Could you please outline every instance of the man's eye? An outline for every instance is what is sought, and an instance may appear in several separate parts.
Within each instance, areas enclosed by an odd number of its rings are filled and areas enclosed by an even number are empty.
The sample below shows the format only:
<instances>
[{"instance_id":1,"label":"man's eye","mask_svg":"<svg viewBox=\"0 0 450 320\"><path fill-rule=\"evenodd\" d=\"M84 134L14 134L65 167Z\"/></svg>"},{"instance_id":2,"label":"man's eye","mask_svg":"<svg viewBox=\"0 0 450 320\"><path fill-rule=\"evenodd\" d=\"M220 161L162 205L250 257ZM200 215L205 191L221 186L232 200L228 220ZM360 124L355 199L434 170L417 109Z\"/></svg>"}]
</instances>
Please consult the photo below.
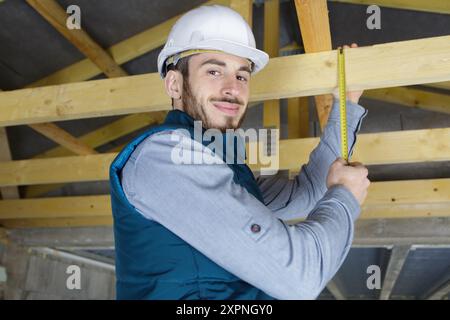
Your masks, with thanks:
<instances>
[{"instance_id":1,"label":"man's eye","mask_svg":"<svg viewBox=\"0 0 450 320\"><path fill-rule=\"evenodd\" d=\"M246 82L247 80L247 78L242 76L237 76L237 79L240 81Z\"/></svg>"},{"instance_id":2,"label":"man's eye","mask_svg":"<svg viewBox=\"0 0 450 320\"><path fill-rule=\"evenodd\" d=\"M208 73L215 76L220 74L219 73L217 70L216 70L209 70Z\"/></svg>"}]
</instances>

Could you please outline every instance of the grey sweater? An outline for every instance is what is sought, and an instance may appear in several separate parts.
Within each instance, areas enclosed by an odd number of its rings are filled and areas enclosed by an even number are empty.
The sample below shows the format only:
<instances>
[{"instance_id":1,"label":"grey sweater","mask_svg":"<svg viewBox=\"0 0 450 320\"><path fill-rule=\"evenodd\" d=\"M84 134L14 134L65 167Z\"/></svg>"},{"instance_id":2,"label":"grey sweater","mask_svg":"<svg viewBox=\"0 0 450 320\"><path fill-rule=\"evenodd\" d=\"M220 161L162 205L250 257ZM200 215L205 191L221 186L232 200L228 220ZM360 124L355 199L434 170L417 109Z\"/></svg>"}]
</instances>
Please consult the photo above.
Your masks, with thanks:
<instances>
[{"instance_id":1,"label":"grey sweater","mask_svg":"<svg viewBox=\"0 0 450 320\"><path fill-rule=\"evenodd\" d=\"M308 163L302 166L298 176L293 180L276 176L257 179L264 198L264 204L233 181L233 172L225 163L210 165L206 164L186 165L172 163L171 154L174 147L180 147L180 141L172 138L179 132L165 131L152 135L139 144L125 166L122 175L122 186L129 202L145 217L163 225L226 270L277 299L313 299L317 297L342 264L350 248L353 237L354 222L360 214L360 206L353 194L345 186L337 185L327 189L326 180L330 165L340 155L339 102L335 101L326 127L318 145L311 154ZM362 107L347 101L348 142L351 156L361 122L368 112ZM190 148L205 159L217 156L200 143L190 139ZM285 221L300 218L307 218L299 223L291 225ZM210 163L217 163L218 159L211 159Z\"/></svg>"}]
</instances>

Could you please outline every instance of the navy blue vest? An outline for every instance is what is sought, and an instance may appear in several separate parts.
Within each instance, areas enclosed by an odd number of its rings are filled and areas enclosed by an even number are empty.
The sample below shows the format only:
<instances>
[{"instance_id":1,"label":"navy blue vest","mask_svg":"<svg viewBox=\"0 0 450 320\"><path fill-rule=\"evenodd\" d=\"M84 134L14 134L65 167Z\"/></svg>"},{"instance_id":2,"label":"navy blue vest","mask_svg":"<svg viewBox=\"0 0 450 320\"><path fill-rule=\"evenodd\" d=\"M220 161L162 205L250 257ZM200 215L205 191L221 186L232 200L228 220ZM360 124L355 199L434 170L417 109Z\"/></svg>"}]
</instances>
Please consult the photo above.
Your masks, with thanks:
<instances>
[{"instance_id":1,"label":"navy blue vest","mask_svg":"<svg viewBox=\"0 0 450 320\"><path fill-rule=\"evenodd\" d=\"M121 172L130 156L136 148L144 139L157 132L182 128L187 129L193 137L194 125L194 119L180 110L172 110L168 114L163 124L150 129L133 140L121 151L112 163L110 169L111 202L113 215L116 256L116 289L117 299L266 299L273 298L227 271L202 254L176 235L160 224L145 218L128 202L121 185ZM251 171L246 164L228 164L234 175L234 181L244 187L250 193L262 202L262 195ZM204 141L204 145L212 143ZM227 156L224 149L223 157Z\"/></svg>"}]
</instances>

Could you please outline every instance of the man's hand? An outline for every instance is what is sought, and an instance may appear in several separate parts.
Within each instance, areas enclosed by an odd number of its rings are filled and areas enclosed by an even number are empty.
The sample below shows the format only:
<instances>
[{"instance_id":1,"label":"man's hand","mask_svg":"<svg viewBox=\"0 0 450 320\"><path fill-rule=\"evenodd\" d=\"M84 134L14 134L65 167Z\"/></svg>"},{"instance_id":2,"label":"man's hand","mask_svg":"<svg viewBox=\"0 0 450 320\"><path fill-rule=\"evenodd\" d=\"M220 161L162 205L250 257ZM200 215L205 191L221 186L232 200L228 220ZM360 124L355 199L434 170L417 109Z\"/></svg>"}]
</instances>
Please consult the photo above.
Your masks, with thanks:
<instances>
[{"instance_id":1,"label":"man's hand","mask_svg":"<svg viewBox=\"0 0 450 320\"><path fill-rule=\"evenodd\" d=\"M327 189L334 185L342 185L349 189L358 201L361 206L367 195L370 182L368 178L368 169L360 163L358 162L347 163L343 158L337 158L330 167L327 178Z\"/></svg>"},{"instance_id":2,"label":"man's hand","mask_svg":"<svg viewBox=\"0 0 450 320\"><path fill-rule=\"evenodd\" d=\"M349 91L351 92L347 92L347 99L356 104L358 104L359 100L363 93L363 91ZM333 93L334 96L337 100L339 97L339 88L336 88ZM351 48L356 48L359 46L355 43L351 43ZM344 45L344 49L348 49L349 47L348 45Z\"/></svg>"}]
</instances>

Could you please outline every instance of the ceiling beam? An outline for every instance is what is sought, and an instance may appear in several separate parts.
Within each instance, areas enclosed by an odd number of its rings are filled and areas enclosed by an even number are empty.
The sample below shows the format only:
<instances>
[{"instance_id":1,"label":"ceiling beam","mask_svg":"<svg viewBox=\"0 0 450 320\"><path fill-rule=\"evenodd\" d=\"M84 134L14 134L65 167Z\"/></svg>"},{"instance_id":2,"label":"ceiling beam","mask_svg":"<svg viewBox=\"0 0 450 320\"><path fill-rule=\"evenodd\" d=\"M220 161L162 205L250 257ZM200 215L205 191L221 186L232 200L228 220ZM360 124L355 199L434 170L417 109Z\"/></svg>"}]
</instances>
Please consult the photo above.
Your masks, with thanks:
<instances>
[{"instance_id":1,"label":"ceiling beam","mask_svg":"<svg viewBox=\"0 0 450 320\"><path fill-rule=\"evenodd\" d=\"M450 94L443 94L431 92L413 88L403 87L398 87L394 88L387 88L364 91L363 98L373 99L415 108L419 108L430 111L450 114Z\"/></svg>"},{"instance_id":2,"label":"ceiling beam","mask_svg":"<svg viewBox=\"0 0 450 320\"><path fill-rule=\"evenodd\" d=\"M135 131L154 124L163 122L167 112L155 112L153 113L142 113L129 115L115 121L90 132L80 137L79 140L92 148L99 147L103 145ZM44 185L31 185L26 187L24 193L24 198L32 198L46 193L64 186L64 184L46 184ZM68 150L61 147L55 147L32 158L34 159L70 156L74 154ZM123 144L106 151L109 152L118 152L124 146Z\"/></svg>"},{"instance_id":3,"label":"ceiling beam","mask_svg":"<svg viewBox=\"0 0 450 320\"><path fill-rule=\"evenodd\" d=\"M0 115L0 126L4 126L94 117L151 111L167 110L171 103L163 88L163 83L157 73L38 88L24 89L5 92L0 92L0 101L2 108ZM450 36L443 36L356 48L346 49L347 85L349 91L418 84L450 80L450 64L446 63L450 57ZM250 100L257 101L331 93L337 86L337 51L318 52L271 59L268 66L253 78Z\"/></svg>"},{"instance_id":4,"label":"ceiling beam","mask_svg":"<svg viewBox=\"0 0 450 320\"><path fill-rule=\"evenodd\" d=\"M351 160L363 162L367 165L422 162L431 161L450 161L450 128L438 129L412 130L366 134L360 134ZM105 181L109 179L109 166L118 153L106 153L102 154L81 156L65 156L56 158L8 161L0 163L0 186L8 186L93 181ZM319 142L319 138L306 138L304 139L289 139L280 141L279 156L279 170L298 170L304 164L308 162L310 154ZM259 164L248 163L252 170L258 170L262 168ZM254 161L252 153L247 152L249 161ZM258 146L252 148L253 143L249 143L249 149L258 150Z\"/></svg>"},{"instance_id":5,"label":"ceiling beam","mask_svg":"<svg viewBox=\"0 0 450 320\"><path fill-rule=\"evenodd\" d=\"M296 10L304 47L306 53L310 53L326 51L330 51L332 48L331 36L327 4L326 0L295 0ZM316 109L317 111L320 126L322 130L325 128L332 105L334 100L332 95L328 94L329 95L323 95L315 96Z\"/></svg>"},{"instance_id":6,"label":"ceiling beam","mask_svg":"<svg viewBox=\"0 0 450 320\"><path fill-rule=\"evenodd\" d=\"M450 217L450 201L448 197L450 193L450 179L433 179L428 180L393 181L385 182L373 182L369 188L368 196L362 208L361 220L370 219L376 219L438 217ZM99 195L97 196L79 196L12 200L0 200L0 220L28 219L67 218L111 217L110 195Z\"/></svg>"},{"instance_id":7,"label":"ceiling beam","mask_svg":"<svg viewBox=\"0 0 450 320\"><path fill-rule=\"evenodd\" d=\"M264 35L263 48L270 58L278 57L279 47L279 42L280 36L279 32L280 6L279 0L269 0L264 2ZM264 101L263 108L263 126L266 128L275 128L280 129L280 101L277 99Z\"/></svg>"},{"instance_id":8,"label":"ceiling beam","mask_svg":"<svg viewBox=\"0 0 450 320\"><path fill-rule=\"evenodd\" d=\"M87 57L106 75L111 78L127 76L127 74L102 47L99 46L82 28L78 29L69 29L66 25L66 21L68 16L65 10L54 0L26 0L28 4L32 7L46 20L61 34L68 40L81 52Z\"/></svg>"},{"instance_id":9,"label":"ceiling beam","mask_svg":"<svg viewBox=\"0 0 450 320\"><path fill-rule=\"evenodd\" d=\"M116 63L120 65L130 61L151 51L163 45L167 39L170 31L174 24L182 15L180 14L146 30L120 42L110 47L106 50ZM102 73L102 70L89 59L83 59L31 84L26 87L37 87L84 81L92 78ZM213 0L205 3L206 5L215 4L229 5L230 0Z\"/></svg>"},{"instance_id":10,"label":"ceiling beam","mask_svg":"<svg viewBox=\"0 0 450 320\"><path fill-rule=\"evenodd\" d=\"M7 162L12 160L6 129L4 127L0 127L0 162ZM0 187L0 199L16 199L20 198L19 189L15 186L2 186L4 187Z\"/></svg>"},{"instance_id":11,"label":"ceiling beam","mask_svg":"<svg viewBox=\"0 0 450 320\"><path fill-rule=\"evenodd\" d=\"M7 236L9 240L25 246L52 247L114 247L114 241L111 216L101 218L39 219L5 220L1 222L11 227L22 228L9 230ZM416 219L400 219L360 220L356 222L354 235L353 246L377 247L413 244L415 248L417 245L438 246L450 244L450 218L418 218Z\"/></svg>"},{"instance_id":12,"label":"ceiling beam","mask_svg":"<svg viewBox=\"0 0 450 320\"><path fill-rule=\"evenodd\" d=\"M435 13L450 14L450 2L446 0L387 0L329 0L333 2L338 2L350 4L356 4L369 6L370 5L378 5L384 7L394 8L399 9L403 9Z\"/></svg>"},{"instance_id":13,"label":"ceiling beam","mask_svg":"<svg viewBox=\"0 0 450 320\"><path fill-rule=\"evenodd\" d=\"M410 244L405 246L395 246L392 248L389 261L384 279L380 295L380 300L389 300L390 297L404 264L411 249Z\"/></svg>"},{"instance_id":14,"label":"ceiling beam","mask_svg":"<svg viewBox=\"0 0 450 320\"><path fill-rule=\"evenodd\" d=\"M443 300L450 292L450 280L447 280L443 285L435 289L434 291L430 292L426 298L428 300Z\"/></svg>"}]
</instances>

